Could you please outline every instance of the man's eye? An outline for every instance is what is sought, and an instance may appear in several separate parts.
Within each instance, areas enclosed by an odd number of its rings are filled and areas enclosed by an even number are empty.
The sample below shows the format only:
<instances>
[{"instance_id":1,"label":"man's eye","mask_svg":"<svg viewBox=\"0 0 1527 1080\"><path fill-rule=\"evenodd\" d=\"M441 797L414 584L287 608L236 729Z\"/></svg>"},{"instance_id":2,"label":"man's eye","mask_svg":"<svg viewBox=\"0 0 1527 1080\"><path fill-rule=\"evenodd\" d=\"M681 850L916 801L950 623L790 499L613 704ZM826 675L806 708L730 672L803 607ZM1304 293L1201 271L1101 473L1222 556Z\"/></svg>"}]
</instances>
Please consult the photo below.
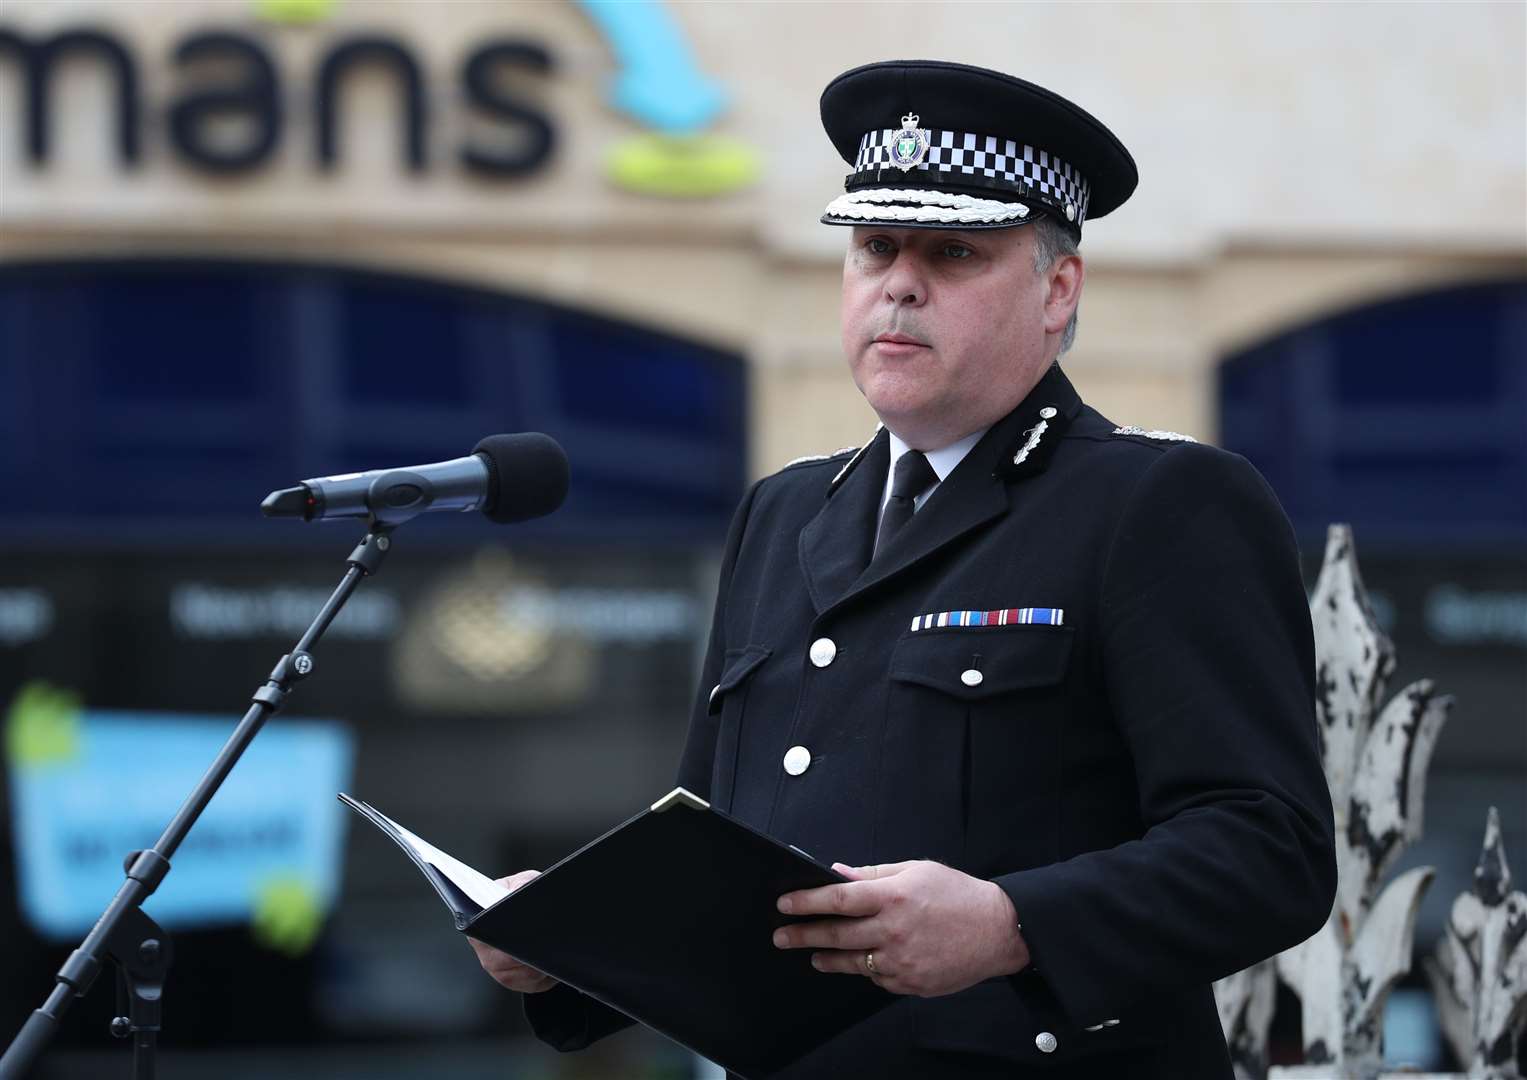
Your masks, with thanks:
<instances>
[{"instance_id":1,"label":"man's eye","mask_svg":"<svg viewBox=\"0 0 1527 1080\"><path fill-rule=\"evenodd\" d=\"M957 243L946 244L943 250L946 256L956 260L968 258L973 254L973 251L965 245Z\"/></svg>"},{"instance_id":2,"label":"man's eye","mask_svg":"<svg viewBox=\"0 0 1527 1080\"><path fill-rule=\"evenodd\" d=\"M892 249L891 244L886 240L882 238L871 238L866 242L865 247L868 252L872 254L879 255L889 254Z\"/></svg>"}]
</instances>

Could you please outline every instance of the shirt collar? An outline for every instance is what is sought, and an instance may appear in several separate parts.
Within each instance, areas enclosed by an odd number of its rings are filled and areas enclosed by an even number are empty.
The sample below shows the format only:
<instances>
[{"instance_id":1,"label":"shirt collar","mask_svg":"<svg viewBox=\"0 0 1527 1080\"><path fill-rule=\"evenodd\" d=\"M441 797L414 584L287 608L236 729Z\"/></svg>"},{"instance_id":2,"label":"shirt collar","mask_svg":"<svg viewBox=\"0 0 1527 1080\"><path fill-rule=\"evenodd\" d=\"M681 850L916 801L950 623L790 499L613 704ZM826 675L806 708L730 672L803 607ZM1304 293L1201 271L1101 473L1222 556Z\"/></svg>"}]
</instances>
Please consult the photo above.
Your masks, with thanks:
<instances>
[{"instance_id":1,"label":"shirt collar","mask_svg":"<svg viewBox=\"0 0 1527 1080\"><path fill-rule=\"evenodd\" d=\"M932 466L940 482L944 481L982 437L989 428L983 428L945 447L935 450L924 451L924 455ZM896 461L911 448L893 432L888 430L890 454L890 468L893 475Z\"/></svg>"}]
</instances>

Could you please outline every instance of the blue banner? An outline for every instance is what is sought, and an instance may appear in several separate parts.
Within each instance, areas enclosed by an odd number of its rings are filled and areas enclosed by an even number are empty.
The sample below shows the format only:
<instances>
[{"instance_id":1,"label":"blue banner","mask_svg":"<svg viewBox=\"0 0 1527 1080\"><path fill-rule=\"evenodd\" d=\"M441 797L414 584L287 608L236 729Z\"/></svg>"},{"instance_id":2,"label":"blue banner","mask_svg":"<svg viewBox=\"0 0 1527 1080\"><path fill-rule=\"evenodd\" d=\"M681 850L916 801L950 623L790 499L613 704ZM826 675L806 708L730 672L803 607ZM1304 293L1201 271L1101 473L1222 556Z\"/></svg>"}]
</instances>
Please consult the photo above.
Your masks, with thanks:
<instances>
[{"instance_id":1,"label":"blue banner","mask_svg":"<svg viewBox=\"0 0 1527 1080\"><path fill-rule=\"evenodd\" d=\"M123 881L123 856L153 844L235 727L233 718L73 709L67 695L34 685L22 691L10 709L7 740L20 911L38 933L53 940L78 939L88 930ZM172 871L143 909L168 929L246 922L271 946L298 953L310 945L338 893L345 819L335 794L348 785L353 759L353 740L345 727L336 721L287 719L270 722L253 742L172 859Z\"/></svg>"}]
</instances>

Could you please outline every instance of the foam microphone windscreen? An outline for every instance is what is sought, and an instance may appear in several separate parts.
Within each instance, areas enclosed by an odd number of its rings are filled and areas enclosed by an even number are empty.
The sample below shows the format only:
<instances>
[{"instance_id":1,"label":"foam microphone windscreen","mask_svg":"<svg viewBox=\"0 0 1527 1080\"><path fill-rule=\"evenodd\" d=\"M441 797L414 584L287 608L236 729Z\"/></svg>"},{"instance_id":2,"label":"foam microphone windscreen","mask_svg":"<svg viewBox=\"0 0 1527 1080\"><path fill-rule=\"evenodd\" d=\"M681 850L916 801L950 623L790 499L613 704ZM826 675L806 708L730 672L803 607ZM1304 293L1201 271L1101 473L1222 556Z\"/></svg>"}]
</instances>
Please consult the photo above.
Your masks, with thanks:
<instances>
[{"instance_id":1,"label":"foam microphone windscreen","mask_svg":"<svg viewBox=\"0 0 1527 1080\"><path fill-rule=\"evenodd\" d=\"M489 470L489 491L481 510L489 519L499 523L515 523L546 515L558 509L565 499L569 485L569 466L565 452L555 440L540 432L494 435L481 439L472 452L483 457Z\"/></svg>"}]
</instances>

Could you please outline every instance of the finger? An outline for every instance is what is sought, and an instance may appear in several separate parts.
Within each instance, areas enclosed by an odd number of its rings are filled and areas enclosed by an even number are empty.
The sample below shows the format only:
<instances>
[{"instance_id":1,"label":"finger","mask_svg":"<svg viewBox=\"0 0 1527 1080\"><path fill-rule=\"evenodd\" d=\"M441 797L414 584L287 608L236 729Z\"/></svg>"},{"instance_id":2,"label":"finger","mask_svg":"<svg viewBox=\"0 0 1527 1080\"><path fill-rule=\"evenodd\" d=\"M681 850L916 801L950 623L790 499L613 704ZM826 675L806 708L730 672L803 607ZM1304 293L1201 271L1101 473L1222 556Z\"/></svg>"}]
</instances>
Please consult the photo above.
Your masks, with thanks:
<instances>
[{"instance_id":1,"label":"finger","mask_svg":"<svg viewBox=\"0 0 1527 1080\"><path fill-rule=\"evenodd\" d=\"M773 943L780 948L823 948L841 950L868 949L884 943L887 938L884 931L873 918L844 918L840 919L816 920L784 926L773 932Z\"/></svg>"},{"instance_id":2,"label":"finger","mask_svg":"<svg viewBox=\"0 0 1527 1080\"><path fill-rule=\"evenodd\" d=\"M507 989L522 993L538 993L550 989L557 984L557 980L542 973L527 969L523 969L515 974L494 978L497 983Z\"/></svg>"},{"instance_id":3,"label":"finger","mask_svg":"<svg viewBox=\"0 0 1527 1080\"><path fill-rule=\"evenodd\" d=\"M492 954L506 955L497 950L474 938L468 936L467 941L478 957L480 961L486 964Z\"/></svg>"},{"instance_id":4,"label":"finger","mask_svg":"<svg viewBox=\"0 0 1527 1080\"><path fill-rule=\"evenodd\" d=\"M500 984L515 990L528 990L545 989L555 984L557 980L503 952L468 936L468 941L476 954L483 969Z\"/></svg>"},{"instance_id":5,"label":"finger","mask_svg":"<svg viewBox=\"0 0 1527 1080\"><path fill-rule=\"evenodd\" d=\"M860 917L876 914L884 904L882 892L873 881L858 881L783 894L776 904L782 913L804 915L818 914Z\"/></svg>"},{"instance_id":6,"label":"finger","mask_svg":"<svg viewBox=\"0 0 1527 1080\"><path fill-rule=\"evenodd\" d=\"M502 982L507 988L521 992L531 993L545 991L558 983L556 979L538 970L525 965L519 965L516 971L510 975Z\"/></svg>"},{"instance_id":7,"label":"finger","mask_svg":"<svg viewBox=\"0 0 1527 1080\"><path fill-rule=\"evenodd\" d=\"M517 965L511 969L505 970L486 969L488 974L498 984L511 991L533 993L549 989L557 984L557 979L524 965Z\"/></svg>"},{"instance_id":8,"label":"finger","mask_svg":"<svg viewBox=\"0 0 1527 1080\"><path fill-rule=\"evenodd\" d=\"M500 975L512 972L524 965L508 954L469 936L468 941L476 954L482 967L496 978Z\"/></svg>"},{"instance_id":9,"label":"finger","mask_svg":"<svg viewBox=\"0 0 1527 1080\"><path fill-rule=\"evenodd\" d=\"M890 876L904 871L915 865L916 861L904 861L898 863L873 865L856 867L838 863L834 863L832 868L841 874L854 880L873 880Z\"/></svg>"},{"instance_id":10,"label":"finger","mask_svg":"<svg viewBox=\"0 0 1527 1080\"><path fill-rule=\"evenodd\" d=\"M503 878L497 879L495 883L502 886L512 892L540 875L540 870L526 870Z\"/></svg>"},{"instance_id":11,"label":"finger","mask_svg":"<svg viewBox=\"0 0 1527 1080\"><path fill-rule=\"evenodd\" d=\"M830 950L812 953L811 960L812 966L818 970L826 973L854 975L865 978L869 973L864 965L866 950L847 951ZM877 954L877 967L881 959Z\"/></svg>"},{"instance_id":12,"label":"finger","mask_svg":"<svg viewBox=\"0 0 1527 1080\"><path fill-rule=\"evenodd\" d=\"M876 952L877 973L868 973L866 962L866 951L824 951L812 954L811 964L819 971L831 974L845 974L868 978L881 988L893 994L905 994L911 992L894 974L889 974L883 970L884 963L883 954Z\"/></svg>"},{"instance_id":13,"label":"finger","mask_svg":"<svg viewBox=\"0 0 1527 1080\"><path fill-rule=\"evenodd\" d=\"M482 966L489 974L498 979L515 978L528 971L535 971L513 958L501 953L494 953L482 958Z\"/></svg>"},{"instance_id":14,"label":"finger","mask_svg":"<svg viewBox=\"0 0 1527 1080\"><path fill-rule=\"evenodd\" d=\"M539 973L539 979L532 984L522 988L522 992L531 993L537 993L549 990L558 984L558 980L551 976L543 973Z\"/></svg>"}]
</instances>

